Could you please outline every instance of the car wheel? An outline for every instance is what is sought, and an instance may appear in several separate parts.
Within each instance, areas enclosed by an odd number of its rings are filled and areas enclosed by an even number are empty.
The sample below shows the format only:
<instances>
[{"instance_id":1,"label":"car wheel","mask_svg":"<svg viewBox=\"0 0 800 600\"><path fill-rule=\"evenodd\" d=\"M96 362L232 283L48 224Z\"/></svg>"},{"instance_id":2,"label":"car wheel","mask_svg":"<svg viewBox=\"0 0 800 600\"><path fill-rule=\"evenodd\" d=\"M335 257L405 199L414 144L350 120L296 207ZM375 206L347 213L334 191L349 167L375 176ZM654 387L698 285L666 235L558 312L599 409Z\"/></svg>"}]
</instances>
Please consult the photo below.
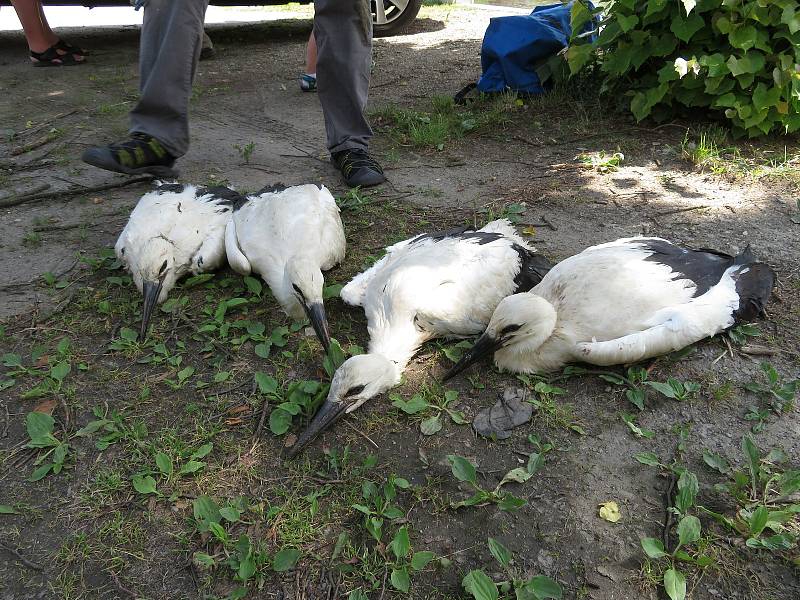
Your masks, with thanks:
<instances>
[{"instance_id":1,"label":"car wheel","mask_svg":"<svg viewBox=\"0 0 800 600\"><path fill-rule=\"evenodd\" d=\"M422 0L371 0L371 7L372 11L374 36L379 37L394 35L398 33L412 22L416 17L421 7Z\"/></svg>"}]
</instances>

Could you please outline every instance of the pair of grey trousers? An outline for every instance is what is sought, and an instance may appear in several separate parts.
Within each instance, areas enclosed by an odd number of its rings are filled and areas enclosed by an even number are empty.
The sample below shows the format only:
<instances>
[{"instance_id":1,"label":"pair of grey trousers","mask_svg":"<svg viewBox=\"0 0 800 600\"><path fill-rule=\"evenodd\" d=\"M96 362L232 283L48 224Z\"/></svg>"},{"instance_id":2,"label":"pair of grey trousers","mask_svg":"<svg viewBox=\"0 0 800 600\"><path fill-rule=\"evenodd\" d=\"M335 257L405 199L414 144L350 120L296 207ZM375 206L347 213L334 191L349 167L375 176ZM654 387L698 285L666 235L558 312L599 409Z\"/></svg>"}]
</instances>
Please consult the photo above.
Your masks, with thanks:
<instances>
[{"instance_id":1,"label":"pair of grey trousers","mask_svg":"<svg viewBox=\"0 0 800 600\"><path fill-rule=\"evenodd\" d=\"M159 140L169 153L176 157L184 155L189 148L189 128L188 105L201 46L204 17L209 0L146 0L140 43L140 99L130 114L131 133L147 133ZM330 152L367 147L372 131L364 115L368 94L371 59L372 25L367 0L315 0L314 30L318 48L317 78L319 98L322 106Z\"/></svg>"}]
</instances>

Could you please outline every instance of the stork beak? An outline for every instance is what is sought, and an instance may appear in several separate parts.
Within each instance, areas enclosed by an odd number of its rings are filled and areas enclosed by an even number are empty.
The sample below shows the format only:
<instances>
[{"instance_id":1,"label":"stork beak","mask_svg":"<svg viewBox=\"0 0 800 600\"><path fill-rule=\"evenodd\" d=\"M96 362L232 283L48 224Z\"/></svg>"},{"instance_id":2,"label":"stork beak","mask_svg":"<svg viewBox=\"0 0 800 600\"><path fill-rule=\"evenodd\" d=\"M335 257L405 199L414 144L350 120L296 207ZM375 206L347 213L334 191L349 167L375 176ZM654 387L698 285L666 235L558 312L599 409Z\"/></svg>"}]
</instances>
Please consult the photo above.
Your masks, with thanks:
<instances>
[{"instance_id":1,"label":"stork beak","mask_svg":"<svg viewBox=\"0 0 800 600\"><path fill-rule=\"evenodd\" d=\"M163 283L160 279L159 281L143 281L143 296L144 298L142 314L142 321L138 341L141 342L145 340L147 333L149 323L153 310L157 304Z\"/></svg>"},{"instance_id":2,"label":"stork beak","mask_svg":"<svg viewBox=\"0 0 800 600\"><path fill-rule=\"evenodd\" d=\"M347 408L348 404L344 402L337 402L326 399L307 428L300 436L296 443L287 451L287 456L291 459L302 451L321 433L327 429L343 416Z\"/></svg>"},{"instance_id":3,"label":"stork beak","mask_svg":"<svg viewBox=\"0 0 800 600\"><path fill-rule=\"evenodd\" d=\"M328 323L323 303L319 303L311 304L310 306L303 303L303 306L315 332L327 355L331 342Z\"/></svg>"},{"instance_id":4,"label":"stork beak","mask_svg":"<svg viewBox=\"0 0 800 600\"><path fill-rule=\"evenodd\" d=\"M458 374L480 359L487 354L492 353L502 346L502 339L497 339L485 334L479 338L475 344L444 376L442 380L446 381Z\"/></svg>"}]
</instances>

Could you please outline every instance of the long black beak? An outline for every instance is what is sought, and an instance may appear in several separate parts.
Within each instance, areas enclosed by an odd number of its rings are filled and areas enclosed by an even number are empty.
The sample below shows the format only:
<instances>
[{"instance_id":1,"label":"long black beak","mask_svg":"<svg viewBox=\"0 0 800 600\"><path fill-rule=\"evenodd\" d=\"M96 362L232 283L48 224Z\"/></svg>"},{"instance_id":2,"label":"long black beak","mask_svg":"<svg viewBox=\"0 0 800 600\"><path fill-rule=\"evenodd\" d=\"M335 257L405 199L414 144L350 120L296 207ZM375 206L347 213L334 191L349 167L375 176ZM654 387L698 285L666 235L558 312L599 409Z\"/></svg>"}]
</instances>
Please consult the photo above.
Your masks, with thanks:
<instances>
[{"instance_id":1,"label":"long black beak","mask_svg":"<svg viewBox=\"0 0 800 600\"><path fill-rule=\"evenodd\" d=\"M463 371L471 365L486 355L493 352L502 346L502 340L494 338L486 334L480 337L472 348L467 352L463 356L444 376L442 380L446 381Z\"/></svg>"},{"instance_id":2,"label":"long black beak","mask_svg":"<svg viewBox=\"0 0 800 600\"><path fill-rule=\"evenodd\" d=\"M287 455L290 459L295 456L305 449L312 441L344 415L348 405L343 402L333 402L327 399L319 409L311 422L307 428L300 436L296 443L287 451Z\"/></svg>"},{"instance_id":3,"label":"long black beak","mask_svg":"<svg viewBox=\"0 0 800 600\"><path fill-rule=\"evenodd\" d=\"M331 342L327 318L325 312L324 305L321 303L311 304L310 306L303 303L304 308L314 330L327 355Z\"/></svg>"},{"instance_id":4,"label":"long black beak","mask_svg":"<svg viewBox=\"0 0 800 600\"><path fill-rule=\"evenodd\" d=\"M141 342L145 340L147 333L149 322L153 311L158 301L163 281L143 281L143 294L144 300L142 314L142 321L138 341Z\"/></svg>"}]
</instances>

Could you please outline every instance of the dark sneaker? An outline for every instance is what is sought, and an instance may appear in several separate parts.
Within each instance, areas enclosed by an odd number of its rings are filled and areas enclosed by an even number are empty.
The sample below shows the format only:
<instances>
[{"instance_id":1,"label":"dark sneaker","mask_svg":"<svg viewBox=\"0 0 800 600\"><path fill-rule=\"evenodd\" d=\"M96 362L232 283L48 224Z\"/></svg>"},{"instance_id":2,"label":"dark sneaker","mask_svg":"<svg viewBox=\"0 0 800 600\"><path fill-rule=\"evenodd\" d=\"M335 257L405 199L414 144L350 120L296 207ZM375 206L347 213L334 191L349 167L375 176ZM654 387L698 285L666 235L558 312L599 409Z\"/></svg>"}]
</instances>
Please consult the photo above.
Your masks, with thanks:
<instances>
[{"instance_id":1,"label":"dark sneaker","mask_svg":"<svg viewBox=\"0 0 800 600\"><path fill-rule=\"evenodd\" d=\"M351 187L367 187L377 185L383 183L386 179L381 166L364 149L349 149L332 154L331 159L336 168L340 171L347 185Z\"/></svg>"},{"instance_id":2,"label":"dark sneaker","mask_svg":"<svg viewBox=\"0 0 800 600\"><path fill-rule=\"evenodd\" d=\"M149 135L141 133L133 133L130 140L114 143L108 146L100 146L87 149L82 156L82 161L105 170L134 175L139 174L150 174L156 177L167 178L174 178L178 177L178 172L172 168L176 160L166 151L158 140Z\"/></svg>"},{"instance_id":3,"label":"dark sneaker","mask_svg":"<svg viewBox=\"0 0 800 600\"><path fill-rule=\"evenodd\" d=\"M316 76L312 74L302 74L299 81L300 89L304 92L311 92L316 91L317 83Z\"/></svg>"}]
</instances>

